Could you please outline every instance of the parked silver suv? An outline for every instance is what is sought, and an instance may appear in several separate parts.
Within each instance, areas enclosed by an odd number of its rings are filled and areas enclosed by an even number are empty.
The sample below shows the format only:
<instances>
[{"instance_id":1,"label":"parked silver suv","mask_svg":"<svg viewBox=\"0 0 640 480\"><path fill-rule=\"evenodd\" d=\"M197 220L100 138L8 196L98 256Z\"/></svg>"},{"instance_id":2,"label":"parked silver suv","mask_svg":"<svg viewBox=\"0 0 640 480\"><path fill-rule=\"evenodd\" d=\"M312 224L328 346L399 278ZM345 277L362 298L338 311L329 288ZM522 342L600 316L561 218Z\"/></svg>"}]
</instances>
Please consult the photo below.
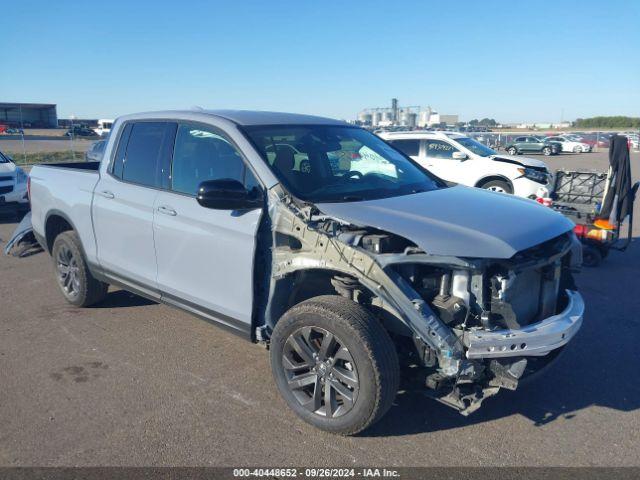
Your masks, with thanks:
<instances>
[{"instance_id":1,"label":"parked silver suv","mask_svg":"<svg viewBox=\"0 0 640 480\"><path fill-rule=\"evenodd\" d=\"M570 275L582 257L570 220L532 201L462 186L450 187L375 135L342 122L311 116L248 111L150 112L117 119L101 162L35 167L31 173L32 228L41 246L52 254L59 288L70 303L83 307L103 300L110 284L188 311L269 348L274 379L287 404L304 420L327 431L351 435L368 427L388 410L397 391L401 372L411 372L410 380L428 394L467 415L501 388L515 389L520 379L549 363L580 328L584 306Z\"/></svg>"}]
</instances>

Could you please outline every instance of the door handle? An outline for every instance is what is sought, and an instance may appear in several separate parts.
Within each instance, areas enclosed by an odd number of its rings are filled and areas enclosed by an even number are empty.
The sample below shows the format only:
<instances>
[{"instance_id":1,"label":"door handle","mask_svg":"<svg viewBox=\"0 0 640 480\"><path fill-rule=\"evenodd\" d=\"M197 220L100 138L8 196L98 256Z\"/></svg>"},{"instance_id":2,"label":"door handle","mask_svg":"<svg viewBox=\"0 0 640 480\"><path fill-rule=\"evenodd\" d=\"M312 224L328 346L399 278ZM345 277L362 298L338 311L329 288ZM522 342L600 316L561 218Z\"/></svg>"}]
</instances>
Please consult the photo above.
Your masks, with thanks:
<instances>
[{"instance_id":1,"label":"door handle","mask_svg":"<svg viewBox=\"0 0 640 480\"><path fill-rule=\"evenodd\" d=\"M108 191L104 190L106 191L101 191L97 192L99 195L105 197L103 198L111 199L115 198L115 196L112 192Z\"/></svg>"},{"instance_id":2,"label":"door handle","mask_svg":"<svg viewBox=\"0 0 640 480\"><path fill-rule=\"evenodd\" d=\"M171 216L176 216L177 214L177 212L173 209L167 206L159 206L157 209L159 213L160 213Z\"/></svg>"}]
</instances>

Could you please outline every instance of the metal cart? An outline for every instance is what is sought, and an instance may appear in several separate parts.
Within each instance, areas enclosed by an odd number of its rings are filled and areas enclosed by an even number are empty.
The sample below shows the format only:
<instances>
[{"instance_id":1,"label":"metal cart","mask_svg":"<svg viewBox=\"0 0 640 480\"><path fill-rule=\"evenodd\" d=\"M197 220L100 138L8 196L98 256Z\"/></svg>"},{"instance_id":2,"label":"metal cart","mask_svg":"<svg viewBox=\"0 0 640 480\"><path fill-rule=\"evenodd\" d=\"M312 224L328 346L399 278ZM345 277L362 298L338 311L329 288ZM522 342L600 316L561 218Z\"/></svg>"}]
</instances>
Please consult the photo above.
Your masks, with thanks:
<instances>
[{"instance_id":1,"label":"metal cart","mask_svg":"<svg viewBox=\"0 0 640 480\"><path fill-rule=\"evenodd\" d=\"M560 170L555 173L551 207L570 218L576 225L574 231L583 243L583 265L595 268L606 257L611 249L624 251L632 241L633 205L640 181L631 187L630 180L622 182L616 177L625 175L630 179L630 164L628 146L625 150L619 147L617 151L610 154L610 168L607 173L588 171L574 171ZM603 208L606 196L610 196L607 203L607 218L604 218ZM621 228L627 219L627 233L621 235Z\"/></svg>"}]
</instances>

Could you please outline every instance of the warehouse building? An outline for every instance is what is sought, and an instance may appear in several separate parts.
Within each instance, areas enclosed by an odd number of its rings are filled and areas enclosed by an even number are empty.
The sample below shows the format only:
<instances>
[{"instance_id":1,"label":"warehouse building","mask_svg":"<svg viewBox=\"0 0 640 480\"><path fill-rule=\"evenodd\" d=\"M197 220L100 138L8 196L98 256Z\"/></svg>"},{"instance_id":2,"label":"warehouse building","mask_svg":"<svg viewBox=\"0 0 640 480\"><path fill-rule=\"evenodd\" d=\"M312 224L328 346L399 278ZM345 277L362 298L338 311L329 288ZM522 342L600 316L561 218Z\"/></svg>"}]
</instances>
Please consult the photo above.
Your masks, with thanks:
<instances>
[{"instance_id":1,"label":"warehouse building","mask_svg":"<svg viewBox=\"0 0 640 480\"><path fill-rule=\"evenodd\" d=\"M0 103L0 123L15 128L25 127L30 128L58 128L57 108L56 104L17 103Z\"/></svg>"}]
</instances>

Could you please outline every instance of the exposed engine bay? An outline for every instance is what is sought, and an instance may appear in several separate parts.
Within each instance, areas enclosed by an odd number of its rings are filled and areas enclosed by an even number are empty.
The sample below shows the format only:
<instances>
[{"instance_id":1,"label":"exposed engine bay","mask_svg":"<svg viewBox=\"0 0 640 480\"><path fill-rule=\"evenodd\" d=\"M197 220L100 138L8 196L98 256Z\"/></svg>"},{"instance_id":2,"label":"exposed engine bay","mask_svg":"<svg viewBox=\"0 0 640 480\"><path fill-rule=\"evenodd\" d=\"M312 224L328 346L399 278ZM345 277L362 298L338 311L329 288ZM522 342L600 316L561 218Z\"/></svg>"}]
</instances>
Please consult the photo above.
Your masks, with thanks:
<instances>
[{"instance_id":1,"label":"exposed engine bay","mask_svg":"<svg viewBox=\"0 0 640 480\"><path fill-rule=\"evenodd\" d=\"M277 190L270 192L279 198L270 204L269 227L264 233L272 246L263 252L263 273L270 272L270 285L263 293L265 318L258 325L256 338L267 341L271 329L294 294L302 298L328 293L339 294L355 301L374 311L394 340L403 365L413 381L418 382L426 394L458 410L465 415L479 408L483 400L497 393L500 388L515 389L522 378L538 370L555 358L580 327L584 307L571 275L581 262L581 247L574 234L568 231L505 259L473 258L433 255L406 238L374 228L350 223L324 214L314 205L297 203L285 193Z\"/></svg>"}]
</instances>

